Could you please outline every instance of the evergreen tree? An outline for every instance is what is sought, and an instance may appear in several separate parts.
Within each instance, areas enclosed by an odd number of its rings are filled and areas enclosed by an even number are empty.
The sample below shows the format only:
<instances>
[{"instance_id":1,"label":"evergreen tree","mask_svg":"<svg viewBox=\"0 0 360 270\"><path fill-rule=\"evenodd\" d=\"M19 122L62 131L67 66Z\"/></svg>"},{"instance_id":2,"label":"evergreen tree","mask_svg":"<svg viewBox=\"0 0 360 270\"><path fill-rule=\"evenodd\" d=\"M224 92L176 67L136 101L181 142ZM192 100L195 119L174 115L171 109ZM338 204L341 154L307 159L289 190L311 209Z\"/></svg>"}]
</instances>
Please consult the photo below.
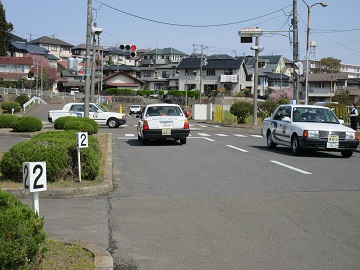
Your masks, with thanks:
<instances>
[{"instance_id":1,"label":"evergreen tree","mask_svg":"<svg viewBox=\"0 0 360 270\"><path fill-rule=\"evenodd\" d=\"M6 56L6 53L10 43L11 39L12 36L10 32L13 30L13 26L12 24L7 22L6 19L6 17L5 10L4 10L2 2L0 0L0 56Z\"/></svg>"}]
</instances>

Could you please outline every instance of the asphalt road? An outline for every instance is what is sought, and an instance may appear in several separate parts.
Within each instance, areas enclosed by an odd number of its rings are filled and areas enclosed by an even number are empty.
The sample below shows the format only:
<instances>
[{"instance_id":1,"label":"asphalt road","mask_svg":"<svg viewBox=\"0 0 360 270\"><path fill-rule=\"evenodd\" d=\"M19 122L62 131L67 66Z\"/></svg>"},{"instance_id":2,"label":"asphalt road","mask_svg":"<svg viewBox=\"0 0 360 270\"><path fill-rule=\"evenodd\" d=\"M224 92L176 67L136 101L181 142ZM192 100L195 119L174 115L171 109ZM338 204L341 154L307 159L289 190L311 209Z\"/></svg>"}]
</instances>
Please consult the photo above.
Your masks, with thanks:
<instances>
[{"instance_id":1,"label":"asphalt road","mask_svg":"<svg viewBox=\"0 0 360 270\"><path fill-rule=\"evenodd\" d=\"M312 153L297 157L292 156L290 150L283 147L273 150L267 150L265 139L259 137L259 129L236 129L191 122L191 134L186 145L166 141L143 146L137 141L134 116L129 116L128 125L117 129L101 129L113 133L113 179L116 189L107 195L90 198L77 198L62 200L41 199L40 212L45 218L45 228L48 233L61 237L93 242L112 252L116 268L125 263L137 265L138 269L313 269L360 269L360 195L360 183L358 173L359 153L346 160L337 153Z\"/></svg>"}]
</instances>

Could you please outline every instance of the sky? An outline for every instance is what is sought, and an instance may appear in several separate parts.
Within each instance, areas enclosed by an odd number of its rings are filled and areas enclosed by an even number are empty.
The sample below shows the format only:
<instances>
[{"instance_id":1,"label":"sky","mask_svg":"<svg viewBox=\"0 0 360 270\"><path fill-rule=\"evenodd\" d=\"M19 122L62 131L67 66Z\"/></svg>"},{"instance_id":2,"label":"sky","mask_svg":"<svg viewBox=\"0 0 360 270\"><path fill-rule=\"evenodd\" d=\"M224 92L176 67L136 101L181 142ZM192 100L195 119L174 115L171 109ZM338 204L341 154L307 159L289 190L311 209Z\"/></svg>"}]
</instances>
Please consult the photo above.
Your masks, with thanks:
<instances>
[{"instance_id":1,"label":"sky","mask_svg":"<svg viewBox=\"0 0 360 270\"><path fill-rule=\"evenodd\" d=\"M252 44L240 43L238 32L241 28L258 27L262 29L264 33L260 38L260 45L265 48L259 55L282 55L292 61L293 55L291 43L293 34L288 32L291 26L293 4L293 0L259 0L255 1L233 0L220 1L198 0L167 1L163 0L146 1L92 0L93 19L102 30L100 43L102 47L118 46L122 44L135 44L140 49L159 49L171 47L187 54L196 53L201 53L201 47L205 55L220 54L227 54L232 56L251 55L255 54L250 48ZM310 8L310 41L316 41L316 47L311 52L312 58L319 59L326 57L333 57L341 60L343 64L360 65L360 19L357 0L327 0L328 7L323 7L316 1L306 0L297 0L299 37L299 60L306 60L306 35L308 10L304 1L310 6L316 4ZM45 36L58 38L75 46L86 42L88 0L64 0L60 1L48 0L1 0L6 13L6 20L14 25L13 34L29 40Z\"/></svg>"}]
</instances>

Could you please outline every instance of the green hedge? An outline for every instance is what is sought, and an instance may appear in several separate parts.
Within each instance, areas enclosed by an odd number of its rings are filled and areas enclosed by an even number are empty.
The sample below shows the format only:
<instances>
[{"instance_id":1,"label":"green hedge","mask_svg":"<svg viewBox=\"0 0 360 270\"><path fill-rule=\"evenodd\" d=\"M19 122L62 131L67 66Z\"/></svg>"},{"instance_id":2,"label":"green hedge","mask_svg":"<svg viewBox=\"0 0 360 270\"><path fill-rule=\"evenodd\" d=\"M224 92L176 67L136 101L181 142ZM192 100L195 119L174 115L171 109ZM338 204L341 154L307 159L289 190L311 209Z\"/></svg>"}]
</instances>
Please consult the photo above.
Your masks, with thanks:
<instances>
[{"instance_id":1,"label":"green hedge","mask_svg":"<svg viewBox=\"0 0 360 270\"><path fill-rule=\"evenodd\" d=\"M44 248L46 236L43 228L44 224L44 219L37 216L34 211L27 206L21 203L21 201L14 196L5 191L0 190L0 269L40 269L40 264L44 254Z\"/></svg>"},{"instance_id":2,"label":"green hedge","mask_svg":"<svg viewBox=\"0 0 360 270\"><path fill-rule=\"evenodd\" d=\"M42 128L43 127L42 122L39 118L31 116L22 116L24 117L19 117L12 123L11 128L16 132L33 132L40 131Z\"/></svg>"},{"instance_id":3,"label":"green hedge","mask_svg":"<svg viewBox=\"0 0 360 270\"><path fill-rule=\"evenodd\" d=\"M3 114L1 115L0 116L0 128L10 128L12 127L12 123L17 120L18 116L10 114Z\"/></svg>"},{"instance_id":4,"label":"green hedge","mask_svg":"<svg viewBox=\"0 0 360 270\"><path fill-rule=\"evenodd\" d=\"M15 101L10 101L8 102L4 102L1 106L1 107L3 111L7 111L8 113L12 113L12 107L14 110L14 112L20 112L22 108L19 102Z\"/></svg>"},{"instance_id":5,"label":"green hedge","mask_svg":"<svg viewBox=\"0 0 360 270\"><path fill-rule=\"evenodd\" d=\"M54 123L54 128L58 130L74 130L88 132L89 135L93 134L97 134L99 130L99 126L95 120L88 118L82 117L64 116L66 117L61 117L56 119Z\"/></svg>"},{"instance_id":6,"label":"green hedge","mask_svg":"<svg viewBox=\"0 0 360 270\"><path fill-rule=\"evenodd\" d=\"M20 95L16 97L15 101L19 103L21 106L22 107L25 103L29 101L29 97L26 95Z\"/></svg>"},{"instance_id":7,"label":"green hedge","mask_svg":"<svg viewBox=\"0 0 360 270\"><path fill-rule=\"evenodd\" d=\"M15 145L5 153L0 163L0 170L4 177L16 182L22 182L22 162L38 162L45 161L47 169L47 181L51 182L74 179L78 179L78 166L76 140L76 131L52 131L40 133L29 140ZM88 180L95 180L98 175L100 170L101 154L101 149L97 140L93 136L89 136L89 147L81 149L82 178Z\"/></svg>"},{"instance_id":8,"label":"green hedge","mask_svg":"<svg viewBox=\"0 0 360 270\"><path fill-rule=\"evenodd\" d=\"M132 95L133 90L131 89L112 88L108 88L104 91L108 94L113 95L128 95L126 96Z\"/></svg>"}]
</instances>

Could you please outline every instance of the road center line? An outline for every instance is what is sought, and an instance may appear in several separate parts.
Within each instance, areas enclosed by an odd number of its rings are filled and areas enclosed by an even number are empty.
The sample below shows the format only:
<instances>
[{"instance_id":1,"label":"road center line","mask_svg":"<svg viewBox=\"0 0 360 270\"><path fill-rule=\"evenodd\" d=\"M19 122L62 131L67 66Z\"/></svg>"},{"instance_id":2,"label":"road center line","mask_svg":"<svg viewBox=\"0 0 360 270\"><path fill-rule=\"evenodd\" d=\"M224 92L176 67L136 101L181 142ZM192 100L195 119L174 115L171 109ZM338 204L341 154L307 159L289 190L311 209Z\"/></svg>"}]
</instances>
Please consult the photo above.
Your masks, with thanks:
<instances>
[{"instance_id":1,"label":"road center line","mask_svg":"<svg viewBox=\"0 0 360 270\"><path fill-rule=\"evenodd\" d=\"M231 145L226 145L226 146L240 151L245 152L249 152L249 151L239 148L236 147Z\"/></svg>"},{"instance_id":2,"label":"road center line","mask_svg":"<svg viewBox=\"0 0 360 270\"><path fill-rule=\"evenodd\" d=\"M273 160L270 160L270 162L277 164L281 166L283 166L290 169L297 171L303 174L312 174L312 173L302 170L286 164Z\"/></svg>"}]
</instances>

